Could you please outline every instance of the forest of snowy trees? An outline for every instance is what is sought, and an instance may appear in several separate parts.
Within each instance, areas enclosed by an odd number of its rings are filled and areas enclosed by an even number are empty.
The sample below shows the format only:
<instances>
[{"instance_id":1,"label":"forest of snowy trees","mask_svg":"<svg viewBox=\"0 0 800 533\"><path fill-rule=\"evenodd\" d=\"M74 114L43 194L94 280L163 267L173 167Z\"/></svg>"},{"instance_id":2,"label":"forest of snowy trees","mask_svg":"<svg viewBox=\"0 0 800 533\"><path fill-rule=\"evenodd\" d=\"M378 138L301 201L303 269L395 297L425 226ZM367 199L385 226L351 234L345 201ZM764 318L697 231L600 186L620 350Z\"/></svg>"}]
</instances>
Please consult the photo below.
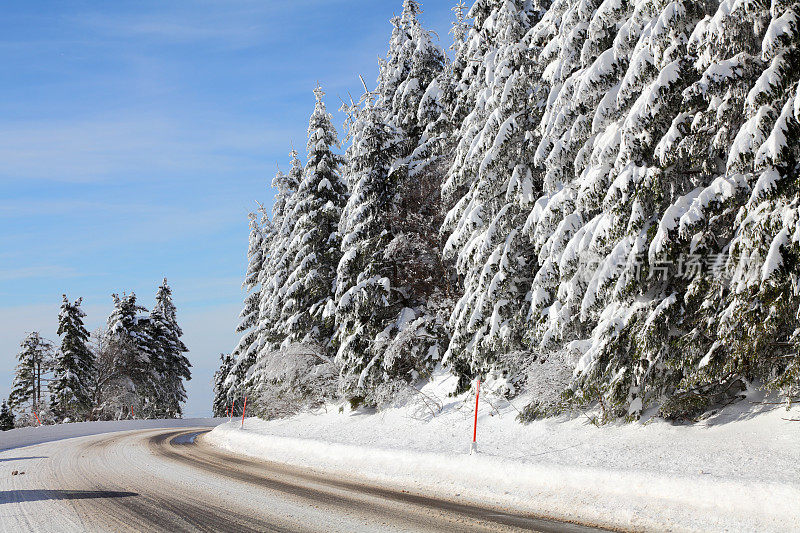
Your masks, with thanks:
<instances>
[{"instance_id":1,"label":"forest of snowy trees","mask_svg":"<svg viewBox=\"0 0 800 533\"><path fill-rule=\"evenodd\" d=\"M12 392L7 402L3 402L0 414L0 426L3 430L25 425L90 420L113 420L125 418L180 418L186 397L183 381L191 379L191 365L185 355L188 350L180 339L182 332L178 324L171 290L165 278L157 291L154 305L150 311L138 304L135 294L113 296L114 308L107 321L107 326L90 335L84 324L85 313L81 308L82 300L70 301L65 294L58 318L59 344L46 340L37 331L28 334L21 344Z\"/></svg>"},{"instance_id":2,"label":"forest of snowy trees","mask_svg":"<svg viewBox=\"0 0 800 533\"><path fill-rule=\"evenodd\" d=\"M309 125L306 163L292 150L289 173L275 176L276 200L271 214L251 214L247 294L240 323L241 341L216 374L214 411L223 415L233 400L247 395L260 416L280 416L336 398L378 407L427 378L438 365L459 377L458 393L468 389L477 375L488 379L494 392L511 397L526 392L531 400L520 416L524 421L591 405L603 420L636 419L648 408L669 419L691 419L713 407L733 401L747 387L765 387L789 402L800 396L800 216L798 166L800 114L800 3L783 0L480 0L456 6L448 51L420 24L421 3L405 0L392 28L388 52L378 63L377 85L346 106L345 138L339 140L319 86Z\"/></svg>"}]
</instances>

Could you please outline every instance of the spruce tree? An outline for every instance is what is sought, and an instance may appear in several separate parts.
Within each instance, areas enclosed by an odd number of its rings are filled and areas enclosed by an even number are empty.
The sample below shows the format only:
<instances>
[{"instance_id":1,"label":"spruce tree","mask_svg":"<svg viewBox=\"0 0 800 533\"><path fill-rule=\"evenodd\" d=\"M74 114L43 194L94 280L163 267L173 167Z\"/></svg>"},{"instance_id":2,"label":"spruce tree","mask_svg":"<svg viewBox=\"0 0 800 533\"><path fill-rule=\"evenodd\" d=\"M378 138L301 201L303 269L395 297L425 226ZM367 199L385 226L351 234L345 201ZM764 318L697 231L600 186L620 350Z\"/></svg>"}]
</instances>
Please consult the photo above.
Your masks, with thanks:
<instances>
[{"instance_id":1,"label":"spruce tree","mask_svg":"<svg viewBox=\"0 0 800 533\"><path fill-rule=\"evenodd\" d=\"M681 339L681 357L673 363L682 378L674 398L661 410L668 416L697 414L727 391L738 392L736 385L742 381L761 381L768 389L781 391L788 400L800 395L800 363L797 322L800 311L800 299L797 295L798 220L797 145L800 128L795 104L800 58L797 5L781 3L745 2L728 11L721 7L705 30L697 33L689 51L698 56L699 79L686 93L691 126L676 146L665 146L664 158L711 175L691 198L690 210L679 219L680 232L658 231L665 253L690 243L700 252L723 252L727 257L721 276L704 275L687 288L687 301L692 311L684 322L687 332ZM719 309L720 313L708 314L707 309Z\"/></svg>"},{"instance_id":2,"label":"spruce tree","mask_svg":"<svg viewBox=\"0 0 800 533\"><path fill-rule=\"evenodd\" d=\"M603 3L595 9L585 9L577 2L555 2L533 32L533 42L542 44L538 62L546 64L544 80L552 87L539 129L541 135L533 162L544 171L543 194L529 216L526 227L538 254L539 268L531 290L532 343L543 351L559 351L566 360L577 361L577 378L567 393L580 402L600 402L606 419L621 416L635 418L648 403L663 396L671 374L665 358L674 349L671 345L677 298L671 285L663 281L652 243L658 220L688 190L687 174L662 167L658 158L660 139L675 139L669 124L681 115L680 100L693 78L688 69L686 44L703 13L696 3L621 5Z\"/></svg>"},{"instance_id":3,"label":"spruce tree","mask_svg":"<svg viewBox=\"0 0 800 533\"><path fill-rule=\"evenodd\" d=\"M231 354L220 354L220 361L221 363L219 368L214 374L213 398L212 409L213 416L218 417L226 416L230 407L230 400L228 392L228 387L226 383L234 362Z\"/></svg>"},{"instance_id":4,"label":"spruce tree","mask_svg":"<svg viewBox=\"0 0 800 533\"><path fill-rule=\"evenodd\" d=\"M297 190L292 215L295 224L292 234L289 252L291 260L282 310L281 322L287 342L300 342L329 346L333 331L336 269L341 255L338 225L342 210L347 199L347 187L340 173L340 166L344 159L332 150L340 146L337 135L323 101L324 91L318 86L314 91L316 99L315 109L310 118L308 130L308 156L302 181Z\"/></svg>"},{"instance_id":5,"label":"spruce tree","mask_svg":"<svg viewBox=\"0 0 800 533\"><path fill-rule=\"evenodd\" d=\"M337 268L336 327L337 359L341 365L347 389L363 388L365 379L382 375L379 358L384 354L373 342L378 333L382 332L397 314L399 299L391 285L392 259L384 253L391 239L388 229L397 176L390 171L401 137L396 130L384 122L384 114L375 102L372 94L364 96L363 108L356 106L350 111L353 115L349 136L348 162L345 171L352 186L352 191L341 217L342 255Z\"/></svg>"},{"instance_id":6,"label":"spruce tree","mask_svg":"<svg viewBox=\"0 0 800 533\"><path fill-rule=\"evenodd\" d=\"M280 320L287 286L286 282L291 272L291 263L294 258L292 244L296 222L294 215L294 207L298 198L296 193L303 178L303 165L296 150L292 149L290 153L290 171L286 174L278 172L273 180L272 185L277 191L272 213L272 221L275 236L270 246L269 261L261 271L262 286L261 299L259 303L260 321L258 328L258 344L261 353L277 349L285 338Z\"/></svg>"},{"instance_id":7,"label":"spruce tree","mask_svg":"<svg viewBox=\"0 0 800 533\"><path fill-rule=\"evenodd\" d=\"M55 356L53 368L53 379L49 385L53 414L59 419L82 420L87 418L91 404L91 386L94 361L94 355L87 345L89 334L83 323L84 313L80 306L82 299L70 302L64 294L58 321L59 325L57 333L61 338L61 345Z\"/></svg>"},{"instance_id":8,"label":"spruce tree","mask_svg":"<svg viewBox=\"0 0 800 533\"><path fill-rule=\"evenodd\" d=\"M17 356L18 362L9 401L11 407L19 409L29 403L32 414L39 413L47 407L43 392L42 381L47 379L45 376L52 365L53 349L53 344L35 331L26 336L20 345L20 351Z\"/></svg>"},{"instance_id":9,"label":"spruce tree","mask_svg":"<svg viewBox=\"0 0 800 533\"><path fill-rule=\"evenodd\" d=\"M450 321L453 337L447 352L447 361L462 378L460 386L465 386L472 375L492 369L499 354L522 348L525 297L536 269L534 255L529 241L521 231L527 212L540 189L529 148L536 120L542 113L537 101L529 102L534 63L523 40L538 14L528 12L527 2L505 1L485 13L478 4L472 9L477 19L472 48L485 51L484 59L471 74L470 88L476 95L474 107L466 117L458 133L459 141L444 189L446 197L455 197L465 191L445 218L444 229L448 236L444 256L452 260L463 283L463 293L453 311Z\"/></svg>"},{"instance_id":10,"label":"spruce tree","mask_svg":"<svg viewBox=\"0 0 800 533\"><path fill-rule=\"evenodd\" d=\"M182 381L191 379L191 365L184 353L189 351L180 338L183 333L177 322L176 309L172 299L172 292L165 277L158 289L155 300L155 304L149 316L149 334L153 347L152 351L154 364L159 375L158 385L158 405L156 409L157 415L169 418L179 418L182 414L181 404L186 401L186 392Z\"/></svg>"},{"instance_id":11,"label":"spruce tree","mask_svg":"<svg viewBox=\"0 0 800 533\"><path fill-rule=\"evenodd\" d=\"M421 12L421 3L406 1L400 18L393 20L394 29L386 59L381 62L376 93L366 93L360 103L350 107L346 175L353 188L340 223L343 255L338 267L336 312L338 353L337 357L344 380L342 388L350 394L361 394L374 401L379 388L397 379L410 381L430 372L443 351L447 336L437 306L441 307L443 287L447 280L440 261L438 231L440 220L439 192L444 154L444 139L449 123L444 117L440 85L444 69L444 54L432 44L431 34L422 28L418 17Z\"/></svg>"},{"instance_id":12,"label":"spruce tree","mask_svg":"<svg viewBox=\"0 0 800 533\"><path fill-rule=\"evenodd\" d=\"M390 105L387 99L383 105L387 108L385 121L396 128L401 137L391 165L392 195L386 233L389 238L384 249L396 310L390 321L384 323L380 333L373 342L373 351L382 352L382 371L390 391L394 378L412 382L420 377L427 377L441 359L449 339L446 329L446 315L451 305L449 298L450 279L441 260L439 229L442 221L441 184L449 159L447 138L452 129L452 123L445 109L445 97L450 88L446 80L445 55L433 42L433 35L422 26L419 16L422 12L420 2L405 2L399 26L407 35L401 50L389 50L388 57L403 58L405 67L397 76L401 79Z\"/></svg>"},{"instance_id":13,"label":"spruce tree","mask_svg":"<svg viewBox=\"0 0 800 533\"><path fill-rule=\"evenodd\" d=\"M112 350L118 354L114 361L115 367L114 375L119 376L116 396L111 403L118 416L130 416L130 408L134 407L135 416L153 417L158 415L158 401L161 377L158 373L160 365L153 353L154 343L149 333L147 309L137 304L136 295L132 293L128 295L113 294L114 308L107 320L107 330L108 341L112 346Z\"/></svg>"},{"instance_id":14,"label":"spruce tree","mask_svg":"<svg viewBox=\"0 0 800 533\"><path fill-rule=\"evenodd\" d=\"M265 268L266 247L270 244L271 224L262 216L260 221L255 213L250 213L248 217L250 222L250 229L248 253L248 265L243 287L247 292L243 308L239 316L240 322L235 331L243 335L231 355L235 362L232 376L236 376L240 381L255 361L258 350L257 340L259 332L259 310L261 295L260 277Z\"/></svg>"},{"instance_id":15,"label":"spruce tree","mask_svg":"<svg viewBox=\"0 0 800 533\"><path fill-rule=\"evenodd\" d=\"M259 274L261 289L259 304L259 318L252 371L244 382L245 389L249 391L263 391L274 384L277 377L270 374L266 361L270 358L272 353L279 350L285 338L280 320L283 297L291 259L291 240L294 228L293 213L296 191L302 179L303 168L296 151L292 149L290 153L291 168L287 175L279 169L272 181L272 187L277 190L270 223L272 230L270 240L263 243L266 260Z\"/></svg>"},{"instance_id":16,"label":"spruce tree","mask_svg":"<svg viewBox=\"0 0 800 533\"><path fill-rule=\"evenodd\" d=\"M566 394L582 403L599 402L607 419L619 416L636 418L642 410L670 399L661 411L666 416L691 416L739 391L745 382L758 378L790 393L796 357L792 352L796 329L789 319L798 311L791 284L794 247L792 195L795 125L791 111L794 79L793 7L757 2L600 4L595 11L578 2L555 2L532 33L531 42L541 44L538 62L546 64L544 79L552 88L539 130L541 134L534 161L544 172L543 191L525 226L539 257L539 269L530 292L532 341L542 350L561 351L576 363L577 378ZM699 262L693 275L686 275L686 260Z\"/></svg>"},{"instance_id":17,"label":"spruce tree","mask_svg":"<svg viewBox=\"0 0 800 533\"><path fill-rule=\"evenodd\" d=\"M5 431L9 430L14 429L15 425L15 417L13 413L6 400L3 400L2 405L0 408L0 431Z\"/></svg>"}]
</instances>

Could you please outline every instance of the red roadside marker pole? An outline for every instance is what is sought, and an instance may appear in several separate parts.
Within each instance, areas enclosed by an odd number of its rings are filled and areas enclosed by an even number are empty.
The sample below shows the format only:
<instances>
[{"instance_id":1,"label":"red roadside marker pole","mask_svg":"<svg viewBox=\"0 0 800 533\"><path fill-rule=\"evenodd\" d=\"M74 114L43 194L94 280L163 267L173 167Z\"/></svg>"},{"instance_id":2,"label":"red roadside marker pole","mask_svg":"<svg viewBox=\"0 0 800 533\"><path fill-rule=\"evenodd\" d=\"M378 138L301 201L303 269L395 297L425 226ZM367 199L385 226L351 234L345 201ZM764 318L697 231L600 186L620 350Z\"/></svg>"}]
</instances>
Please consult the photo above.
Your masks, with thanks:
<instances>
[{"instance_id":1,"label":"red roadside marker pole","mask_svg":"<svg viewBox=\"0 0 800 533\"><path fill-rule=\"evenodd\" d=\"M246 406L247 402L247 396L245 396L243 411L241 426L240 430L241 428L242 430L243 426L245 417Z\"/></svg>"},{"instance_id":2,"label":"red roadside marker pole","mask_svg":"<svg viewBox=\"0 0 800 533\"><path fill-rule=\"evenodd\" d=\"M39 418L37 413L34 410L34 416L36 417L37 421L41 427L42 424Z\"/></svg>"},{"instance_id":3,"label":"red roadside marker pole","mask_svg":"<svg viewBox=\"0 0 800 533\"><path fill-rule=\"evenodd\" d=\"M470 454L477 453L477 441L476 443L477 431L478 409L479 404L480 382L480 376L477 380L476 391L476 398L474 419L473 438L470 449Z\"/></svg>"}]
</instances>

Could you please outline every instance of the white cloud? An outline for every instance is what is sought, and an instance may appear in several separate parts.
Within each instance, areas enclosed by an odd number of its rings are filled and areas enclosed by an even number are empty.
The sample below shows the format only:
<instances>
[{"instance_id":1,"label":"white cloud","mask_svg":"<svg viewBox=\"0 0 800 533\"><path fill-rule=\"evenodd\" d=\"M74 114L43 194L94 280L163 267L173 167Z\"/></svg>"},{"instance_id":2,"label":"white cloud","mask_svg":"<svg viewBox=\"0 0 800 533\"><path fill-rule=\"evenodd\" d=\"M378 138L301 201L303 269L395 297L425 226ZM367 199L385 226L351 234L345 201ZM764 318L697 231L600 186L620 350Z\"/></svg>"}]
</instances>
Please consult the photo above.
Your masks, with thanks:
<instances>
[{"instance_id":1,"label":"white cloud","mask_svg":"<svg viewBox=\"0 0 800 533\"><path fill-rule=\"evenodd\" d=\"M13 281L22 279L39 278L47 277L68 278L82 275L72 268L56 265L39 265L12 269L0 269L0 281Z\"/></svg>"},{"instance_id":2,"label":"white cloud","mask_svg":"<svg viewBox=\"0 0 800 533\"><path fill-rule=\"evenodd\" d=\"M80 183L103 181L121 175L130 176L135 173L142 180L153 180L167 173L218 172L257 172L263 170L263 163L252 158L267 147L287 143L288 133L283 130L270 129L268 124L250 125L203 112L204 120L183 121L165 112L78 120L45 120L21 122L0 122L0 160L4 161L0 173L0 181L31 179Z\"/></svg>"}]
</instances>

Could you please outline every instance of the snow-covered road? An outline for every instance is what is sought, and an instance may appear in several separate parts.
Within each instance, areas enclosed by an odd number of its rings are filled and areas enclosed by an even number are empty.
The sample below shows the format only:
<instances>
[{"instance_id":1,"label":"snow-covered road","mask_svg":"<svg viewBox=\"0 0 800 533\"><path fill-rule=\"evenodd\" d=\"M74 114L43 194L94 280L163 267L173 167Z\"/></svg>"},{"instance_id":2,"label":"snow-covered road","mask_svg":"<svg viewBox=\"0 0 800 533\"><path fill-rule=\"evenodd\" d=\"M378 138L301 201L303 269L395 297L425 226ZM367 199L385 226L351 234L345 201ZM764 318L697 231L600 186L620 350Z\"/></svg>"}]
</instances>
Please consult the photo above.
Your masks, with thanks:
<instances>
[{"instance_id":1,"label":"snow-covered road","mask_svg":"<svg viewBox=\"0 0 800 533\"><path fill-rule=\"evenodd\" d=\"M65 439L0 451L0 531L198 531L484 531L489 530L590 531L583 527L543 520L506 510L478 507L396 490L364 485L305 469L251 459L222 451L203 442L205 427L204 428L140 429Z\"/></svg>"}]
</instances>

